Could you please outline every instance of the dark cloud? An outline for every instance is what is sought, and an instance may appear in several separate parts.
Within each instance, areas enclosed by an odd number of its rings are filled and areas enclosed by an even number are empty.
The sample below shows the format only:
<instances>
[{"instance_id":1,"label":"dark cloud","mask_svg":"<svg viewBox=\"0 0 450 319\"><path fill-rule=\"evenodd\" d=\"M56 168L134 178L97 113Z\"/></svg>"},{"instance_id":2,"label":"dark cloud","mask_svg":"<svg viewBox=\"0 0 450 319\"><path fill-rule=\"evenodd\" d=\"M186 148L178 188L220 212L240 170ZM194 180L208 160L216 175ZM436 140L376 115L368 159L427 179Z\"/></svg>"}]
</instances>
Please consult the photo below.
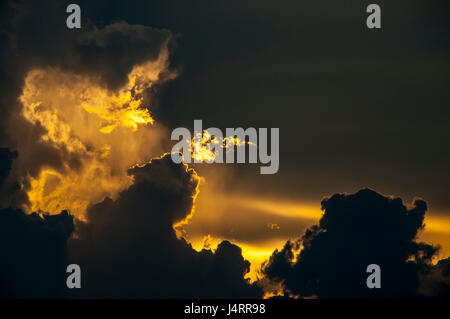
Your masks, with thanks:
<instances>
[{"instance_id":1,"label":"dark cloud","mask_svg":"<svg viewBox=\"0 0 450 319\"><path fill-rule=\"evenodd\" d=\"M39 215L35 213L28 215L22 211L8 208L0 211L0 298L63 298L66 285L67 249L66 243L73 230L73 217L65 211L56 215Z\"/></svg>"},{"instance_id":2,"label":"dark cloud","mask_svg":"<svg viewBox=\"0 0 450 319\"><path fill-rule=\"evenodd\" d=\"M423 1L383 2L383 32L371 33L364 28L364 5L292 2L288 7L276 6L270 1L237 1L225 4L206 3L143 2L80 1L82 9L82 30L70 30L65 27L67 1L11 1L1 3L0 98L1 123L0 144L15 147L19 142L23 150L17 170L6 179L15 153L0 151L2 205L17 207L26 200L17 185L26 174L36 175L44 164L60 170L67 161L76 168L79 159L38 140L43 130L38 126L32 127L17 115L20 110L18 101L25 74L35 67L53 67L99 77L111 88L119 86L133 65L155 57L163 44L172 37L167 28L184 34L175 62L186 66L183 76L168 89L159 117L168 126L191 125L193 118L203 118L214 127L280 127L284 134L281 149L284 170L277 176L265 177L240 174L231 187L272 193L275 184L284 195L314 198L335 190L350 190L356 185L371 185L410 194L418 189L441 208L448 208L449 154L442 146L449 136L448 89L448 20L443 0L428 5ZM260 296L260 291L242 279L249 265L242 257L239 247L225 241L215 251L195 252L185 240L176 238L172 224L184 218L192 206L196 183L181 166L174 166L165 158L130 171L136 182L115 200L107 199L90 208L88 223L78 223L78 238L70 241L71 262L80 263L83 273L83 289L72 293L92 297L150 297L154 296L239 297ZM390 199L366 190L353 195L335 195L324 202L325 215L320 224L308 230L300 242L288 242L283 250L274 254L264 272L270 279L283 279L291 293L324 297L415 296L421 278L426 281L422 288L430 295L441 294L449 289L441 280L446 273L448 259L435 266L428 265L436 248L413 240L422 226L426 206L423 201L416 201L413 208L406 208L399 199ZM72 228L72 217L66 213L53 216L26 215L21 211L8 208L0 211L2 296L58 296L61 292L61 269L65 269L65 244ZM380 263L384 288L377 292L365 289L365 267L370 263ZM296 263L290 264L299 243L305 246ZM405 166L405 155L419 148L423 150L409 157ZM43 274L39 278L27 265Z\"/></svg>"},{"instance_id":3,"label":"dark cloud","mask_svg":"<svg viewBox=\"0 0 450 319\"><path fill-rule=\"evenodd\" d=\"M420 283L419 292L426 296L437 296L441 298L448 299L450 296L450 258L440 260L436 265L429 266L426 270L421 273L420 279Z\"/></svg>"},{"instance_id":4,"label":"dark cloud","mask_svg":"<svg viewBox=\"0 0 450 319\"><path fill-rule=\"evenodd\" d=\"M0 208L9 206L8 204L13 193L18 190L19 186L18 184L13 182L9 182L8 179L12 166L13 161L17 156L17 152L12 152L6 148L0 148Z\"/></svg>"},{"instance_id":5,"label":"dark cloud","mask_svg":"<svg viewBox=\"0 0 450 319\"><path fill-rule=\"evenodd\" d=\"M151 60L157 59L162 47L171 37L170 31L153 29L151 27L140 25L130 25L125 22L120 22L105 26L103 29L95 29L79 38L75 45L76 51L79 55L79 62L82 73L96 75L100 73L110 87L116 88L125 83L128 74L135 65Z\"/></svg>"},{"instance_id":6,"label":"dark cloud","mask_svg":"<svg viewBox=\"0 0 450 319\"><path fill-rule=\"evenodd\" d=\"M287 242L282 250L274 252L264 270L266 276L277 281L283 281L286 289L292 293L303 297L314 296L321 298L361 298L384 297L418 297L419 272L431 265L431 259L438 249L428 244L415 242L416 235L424 226L423 222L427 206L423 200L415 200L412 207L405 206L400 198L385 197L369 189L364 189L352 195L336 194L321 201L324 212L319 224L309 228L297 242ZM367 274L366 269L369 264L378 264L381 268L381 289L368 289L366 285ZM295 261L294 257L299 246L303 247Z\"/></svg>"},{"instance_id":7,"label":"dark cloud","mask_svg":"<svg viewBox=\"0 0 450 319\"><path fill-rule=\"evenodd\" d=\"M70 29L66 27L66 7L71 1L55 1L48 0L37 3L29 1L10 1L7 7L9 15L5 17L8 23L4 33L7 40L6 53L8 60L5 69L19 78L23 78L23 72L27 72L31 68L58 67L62 69L100 77L108 86L115 88L127 80L127 75L134 65L147 61L156 59L163 45L171 39L171 33L166 30L155 29L145 25L130 25L126 22L120 21L98 28L82 9L82 27L78 29Z\"/></svg>"},{"instance_id":8,"label":"dark cloud","mask_svg":"<svg viewBox=\"0 0 450 319\"><path fill-rule=\"evenodd\" d=\"M0 211L0 297L15 298L37 298L80 297L169 298L177 297L206 298L252 298L261 297L262 291L243 277L250 269L250 263L243 258L239 247L227 241L222 241L214 252L210 250L195 251L184 239L178 239L172 225L184 219L191 211L199 180L195 172L184 165L173 164L169 154L146 165L130 169L129 173L134 176L135 183L128 189L120 193L118 199L114 201L108 198L89 209L87 223L76 221L77 232L73 238L69 239L74 230L74 218L66 211L53 215L26 214L22 211L9 208ZM82 271L82 290L70 291L65 287L66 268L69 263L79 264ZM12 159L16 154L3 149L0 153L1 177L7 176Z\"/></svg>"},{"instance_id":9,"label":"dark cloud","mask_svg":"<svg viewBox=\"0 0 450 319\"><path fill-rule=\"evenodd\" d=\"M261 297L261 291L255 286L248 283L243 276L249 271L250 263L243 259L240 248L227 241L222 242L214 253L209 250L197 252L183 239L178 239L172 225L184 219L191 211L198 181L196 174L193 170L187 170L187 166L174 164L168 154L160 159L154 159L147 165L130 169L129 173L134 176L134 184L128 189L122 192L116 200L106 199L88 210L88 223L78 223L78 237L70 242L71 261L80 265L83 272L83 288L79 291L75 291L73 295L82 297L167 298L193 297L214 298L232 297L241 298Z\"/></svg>"},{"instance_id":10,"label":"dark cloud","mask_svg":"<svg viewBox=\"0 0 450 319\"><path fill-rule=\"evenodd\" d=\"M39 215L35 213L28 215L22 211L9 208L0 209L0 298L53 298L62 297L64 293L66 275L65 271L68 264L67 257L67 241L74 228L73 217L65 211L55 215ZM0 149L0 179L2 195L4 190L4 182L7 178L14 158L17 157L17 153L12 152L7 149ZM10 195L11 190L7 189L6 195Z\"/></svg>"}]
</instances>

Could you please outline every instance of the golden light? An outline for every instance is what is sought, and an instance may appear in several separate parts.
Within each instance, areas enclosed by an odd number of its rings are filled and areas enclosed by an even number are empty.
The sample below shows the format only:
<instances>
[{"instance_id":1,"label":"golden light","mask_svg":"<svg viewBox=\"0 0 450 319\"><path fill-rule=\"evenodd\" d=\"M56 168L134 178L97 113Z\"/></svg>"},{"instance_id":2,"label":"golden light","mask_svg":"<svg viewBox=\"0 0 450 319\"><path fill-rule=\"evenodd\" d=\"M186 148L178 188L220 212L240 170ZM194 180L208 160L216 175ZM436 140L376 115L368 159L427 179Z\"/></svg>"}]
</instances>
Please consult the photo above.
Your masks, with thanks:
<instances>
[{"instance_id":1,"label":"golden light","mask_svg":"<svg viewBox=\"0 0 450 319\"><path fill-rule=\"evenodd\" d=\"M233 136L225 137L221 140L216 137L211 135L206 129L201 133L197 131L191 141L186 141L190 143L191 153L191 157L198 162L213 162L217 156L216 147L221 148L225 150L225 152L229 151L235 146L239 147L247 145L256 146L254 143L242 141L240 138Z\"/></svg>"},{"instance_id":2,"label":"golden light","mask_svg":"<svg viewBox=\"0 0 450 319\"><path fill-rule=\"evenodd\" d=\"M106 196L115 198L120 191L131 185L132 179L127 174L127 169L137 163L146 162L151 158L163 153L162 136L167 135L166 129L156 124L149 110L150 104L149 97L144 97L144 91L160 80L160 75L164 71L168 79L168 49L164 48L157 59L134 67L128 75L128 82L116 91L108 89L97 79L52 68L31 70L27 75L20 99L23 106L22 115L31 124L42 127L44 132L40 138L58 151L62 161L62 167L43 167L37 176L29 176L29 188L27 192L31 204L25 209L30 212L39 211L58 213L64 208L82 219L86 209L89 205L103 200ZM18 150L26 155L28 150Z\"/></svg>"}]
</instances>

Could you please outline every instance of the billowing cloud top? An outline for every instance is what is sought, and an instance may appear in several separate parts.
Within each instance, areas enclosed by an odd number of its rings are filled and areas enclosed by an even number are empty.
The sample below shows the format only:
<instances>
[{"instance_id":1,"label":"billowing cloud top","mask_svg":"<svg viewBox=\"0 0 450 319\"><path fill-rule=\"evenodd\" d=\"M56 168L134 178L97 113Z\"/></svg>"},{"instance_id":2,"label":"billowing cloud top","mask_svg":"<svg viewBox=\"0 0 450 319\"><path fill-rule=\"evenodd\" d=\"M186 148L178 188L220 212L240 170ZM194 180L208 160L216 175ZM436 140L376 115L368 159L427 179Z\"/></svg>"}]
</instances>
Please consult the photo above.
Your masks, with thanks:
<instances>
[{"instance_id":1,"label":"billowing cloud top","mask_svg":"<svg viewBox=\"0 0 450 319\"><path fill-rule=\"evenodd\" d=\"M301 238L294 242L288 241L281 251L275 251L263 271L266 275L276 281L283 282L286 293L305 297L334 298L417 297L420 271L426 271L431 264L431 259L438 249L428 244L415 242L416 235L424 226L423 222L427 206L423 200L415 200L412 207L406 207L400 198L387 197L367 188L352 195L336 194L322 201L323 214L319 224L309 228ZM366 285L367 267L370 263L381 266L383 280L381 289L368 289Z\"/></svg>"}]
</instances>

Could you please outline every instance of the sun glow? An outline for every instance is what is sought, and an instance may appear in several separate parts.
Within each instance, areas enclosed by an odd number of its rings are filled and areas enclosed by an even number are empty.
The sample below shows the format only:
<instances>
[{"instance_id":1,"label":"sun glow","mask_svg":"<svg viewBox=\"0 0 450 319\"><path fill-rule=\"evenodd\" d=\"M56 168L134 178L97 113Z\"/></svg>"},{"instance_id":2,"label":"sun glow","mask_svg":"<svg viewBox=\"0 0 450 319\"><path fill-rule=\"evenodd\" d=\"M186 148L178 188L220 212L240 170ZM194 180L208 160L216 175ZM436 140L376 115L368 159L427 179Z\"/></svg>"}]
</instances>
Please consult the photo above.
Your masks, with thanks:
<instances>
[{"instance_id":1,"label":"sun glow","mask_svg":"<svg viewBox=\"0 0 450 319\"><path fill-rule=\"evenodd\" d=\"M225 150L225 152L236 146L238 147L248 145L256 146L252 143L243 141L239 138L233 136L225 137L221 140L214 136L210 134L207 130L203 130L203 133L197 132L191 141L186 141L190 143L191 151L191 157L197 162L213 162L217 155L216 149L220 148Z\"/></svg>"}]
</instances>

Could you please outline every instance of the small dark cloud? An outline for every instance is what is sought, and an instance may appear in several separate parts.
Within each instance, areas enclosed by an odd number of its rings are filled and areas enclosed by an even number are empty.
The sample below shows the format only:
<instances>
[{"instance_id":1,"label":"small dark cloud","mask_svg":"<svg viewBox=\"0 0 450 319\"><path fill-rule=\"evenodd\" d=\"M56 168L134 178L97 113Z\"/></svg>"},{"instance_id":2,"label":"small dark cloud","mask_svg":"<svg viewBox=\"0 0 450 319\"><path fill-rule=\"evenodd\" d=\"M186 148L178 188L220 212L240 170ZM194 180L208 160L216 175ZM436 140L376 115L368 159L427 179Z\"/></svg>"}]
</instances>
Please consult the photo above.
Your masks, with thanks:
<instances>
[{"instance_id":1,"label":"small dark cloud","mask_svg":"<svg viewBox=\"0 0 450 319\"><path fill-rule=\"evenodd\" d=\"M419 199L415 200L412 207L405 206L400 198L387 197L368 189L364 189L352 195L336 194L321 201L324 214L319 224L309 228L297 242L287 242L282 251L275 251L263 271L268 278L277 281L283 281L287 292L304 297L313 296L323 298L418 297L419 273L431 265L431 259L438 249L428 244L415 242L416 235L424 226L424 216L427 209L426 203ZM368 275L365 270L369 264L378 264L381 268L381 289L367 289L366 282ZM296 251L303 246L295 261Z\"/></svg>"},{"instance_id":2,"label":"small dark cloud","mask_svg":"<svg viewBox=\"0 0 450 319\"><path fill-rule=\"evenodd\" d=\"M436 265L429 266L426 270L421 273L420 280L420 285L419 292L426 296L437 296L444 299L449 299L450 295L450 258L440 260Z\"/></svg>"}]
</instances>

